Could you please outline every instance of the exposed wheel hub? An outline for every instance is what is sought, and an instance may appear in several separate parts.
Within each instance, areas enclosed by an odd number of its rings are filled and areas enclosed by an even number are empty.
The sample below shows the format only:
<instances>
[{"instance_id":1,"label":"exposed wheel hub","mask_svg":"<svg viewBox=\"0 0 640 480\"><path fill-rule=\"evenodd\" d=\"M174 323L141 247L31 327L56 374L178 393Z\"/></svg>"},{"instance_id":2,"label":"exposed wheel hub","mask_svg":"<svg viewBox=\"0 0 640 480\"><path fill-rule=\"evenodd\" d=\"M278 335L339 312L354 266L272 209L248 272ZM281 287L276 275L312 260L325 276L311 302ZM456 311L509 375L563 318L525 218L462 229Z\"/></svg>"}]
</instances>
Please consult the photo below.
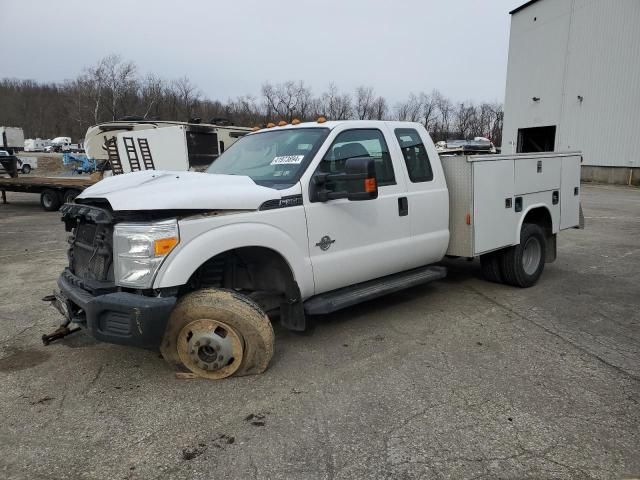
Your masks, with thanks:
<instances>
[{"instance_id":1,"label":"exposed wheel hub","mask_svg":"<svg viewBox=\"0 0 640 480\"><path fill-rule=\"evenodd\" d=\"M233 328L226 324L212 319L202 319L190 322L181 329L178 340L178 354L181 360L188 369L200 376L210 378L222 378L232 375L239 367L242 361L244 348L242 338Z\"/></svg>"},{"instance_id":2,"label":"exposed wheel hub","mask_svg":"<svg viewBox=\"0 0 640 480\"><path fill-rule=\"evenodd\" d=\"M231 341L226 332L219 328L211 332L202 332L194 333L188 343L188 352L193 361L205 370L217 370L222 367L227 365L233 357L233 349Z\"/></svg>"},{"instance_id":3,"label":"exposed wheel hub","mask_svg":"<svg viewBox=\"0 0 640 480\"><path fill-rule=\"evenodd\" d=\"M522 263L524 271L529 275L533 275L537 270L541 261L542 255L542 248L539 240L535 237L530 237L526 242L523 250Z\"/></svg>"}]
</instances>

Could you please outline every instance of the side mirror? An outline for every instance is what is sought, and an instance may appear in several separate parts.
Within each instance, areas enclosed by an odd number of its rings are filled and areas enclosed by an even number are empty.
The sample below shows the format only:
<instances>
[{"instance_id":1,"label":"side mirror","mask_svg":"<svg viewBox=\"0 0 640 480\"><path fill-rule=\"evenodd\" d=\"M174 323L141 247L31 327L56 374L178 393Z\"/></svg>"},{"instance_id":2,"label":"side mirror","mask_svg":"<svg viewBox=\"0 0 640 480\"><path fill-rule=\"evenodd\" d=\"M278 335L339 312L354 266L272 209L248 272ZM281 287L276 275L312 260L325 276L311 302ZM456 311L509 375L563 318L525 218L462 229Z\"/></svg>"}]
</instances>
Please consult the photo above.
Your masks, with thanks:
<instances>
[{"instance_id":1,"label":"side mirror","mask_svg":"<svg viewBox=\"0 0 640 480\"><path fill-rule=\"evenodd\" d=\"M345 171L340 173L321 173L313 176L310 194L311 200L322 202L335 199L346 198L351 201L356 201L376 199L378 195L378 190L375 172L375 160L369 157L354 157L346 160L345 167Z\"/></svg>"}]
</instances>

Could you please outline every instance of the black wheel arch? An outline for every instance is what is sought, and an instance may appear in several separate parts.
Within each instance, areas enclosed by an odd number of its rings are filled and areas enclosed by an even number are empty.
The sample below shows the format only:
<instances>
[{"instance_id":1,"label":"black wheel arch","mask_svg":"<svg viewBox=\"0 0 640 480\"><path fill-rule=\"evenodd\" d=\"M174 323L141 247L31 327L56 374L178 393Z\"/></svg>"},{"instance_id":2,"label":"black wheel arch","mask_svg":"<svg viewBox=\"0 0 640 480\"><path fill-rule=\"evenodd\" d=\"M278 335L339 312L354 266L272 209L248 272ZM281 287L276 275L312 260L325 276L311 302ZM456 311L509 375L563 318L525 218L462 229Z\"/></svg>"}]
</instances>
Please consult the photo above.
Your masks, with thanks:
<instances>
[{"instance_id":1,"label":"black wheel arch","mask_svg":"<svg viewBox=\"0 0 640 480\"><path fill-rule=\"evenodd\" d=\"M208 287L229 289L243 293L257 303L264 311L272 314L279 311L281 324L290 330L302 331L306 329L306 323L300 290L290 266L284 257L276 251L265 247L243 247L226 251L208 259L197 268L185 287L186 291Z\"/></svg>"}]
</instances>

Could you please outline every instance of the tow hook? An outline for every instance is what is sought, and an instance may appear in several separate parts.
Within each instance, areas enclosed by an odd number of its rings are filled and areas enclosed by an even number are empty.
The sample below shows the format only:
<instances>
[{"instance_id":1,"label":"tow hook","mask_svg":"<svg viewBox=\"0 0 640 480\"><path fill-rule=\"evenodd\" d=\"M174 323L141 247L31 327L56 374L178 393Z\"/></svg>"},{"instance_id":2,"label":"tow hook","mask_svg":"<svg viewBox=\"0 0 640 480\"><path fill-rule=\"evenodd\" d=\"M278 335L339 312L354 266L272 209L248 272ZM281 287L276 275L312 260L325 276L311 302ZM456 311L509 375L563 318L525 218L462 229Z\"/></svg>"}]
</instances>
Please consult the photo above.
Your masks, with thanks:
<instances>
[{"instance_id":1,"label":"tow hook","mask_svg":"<svg viewBox=\"0 0 640 480\"><path fill-rule=\"evenodd\" d=\"M50 334L43 334L41 338L44 345L46 346L54 341L65 337L80 330L80 327L72 328L68 328L71 321L69 313L60 303L60 299L55 295L48 295L41 299L44 301L49 302L65 315L65 322Z\"/></svg>"},{"instance_id":2,"label":"tow hook","mask_svg":"<svg viewBox=\"0 0 640 480\"><path fill-rule=\"evenodd\" d=\"M45 346L49 345L50 343L54 341L65 337L80 330L80 327L72 328L71 329L68 327L68 323L60 325L53 333L47 334L42 334L42 341Z\"/></svg>"}]
</instances>

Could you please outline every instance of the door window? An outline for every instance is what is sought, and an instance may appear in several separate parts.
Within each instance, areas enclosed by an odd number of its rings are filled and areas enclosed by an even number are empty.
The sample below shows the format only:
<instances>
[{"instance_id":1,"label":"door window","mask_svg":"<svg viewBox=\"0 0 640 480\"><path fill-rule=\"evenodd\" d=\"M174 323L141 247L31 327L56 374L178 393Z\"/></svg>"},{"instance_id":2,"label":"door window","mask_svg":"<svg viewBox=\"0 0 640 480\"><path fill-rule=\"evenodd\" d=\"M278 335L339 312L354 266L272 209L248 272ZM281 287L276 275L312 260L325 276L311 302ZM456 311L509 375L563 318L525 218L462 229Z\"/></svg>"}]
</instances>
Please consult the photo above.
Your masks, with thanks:
<instances>
[{"instance_id":1,"label":"door window","mask_svg":"<svg viewBox=\"0 0 640 480\"><path fill-rule=\"evenodd\" d=\"M318 171L322 173L340 173L345 171L347 159L358 157L369 157L375 160L376 179L379 186L392 185L396 183L392 162L382 131L375 129L356 129L344 131L338 135L318 167Z\"/></svg>"},{"instance_id":2,"label":"door window","mask_svg":"<svg viewBox=\"0 0 640 480\"><path fill-rule=\"evenodd\" d=\"M425 146L420 137L419 133L414 129L395 129L395 134L402 151L406 165L410 180L414 183L432 181L433 179L433 173Z\"/></svg>"}]
</instances>

